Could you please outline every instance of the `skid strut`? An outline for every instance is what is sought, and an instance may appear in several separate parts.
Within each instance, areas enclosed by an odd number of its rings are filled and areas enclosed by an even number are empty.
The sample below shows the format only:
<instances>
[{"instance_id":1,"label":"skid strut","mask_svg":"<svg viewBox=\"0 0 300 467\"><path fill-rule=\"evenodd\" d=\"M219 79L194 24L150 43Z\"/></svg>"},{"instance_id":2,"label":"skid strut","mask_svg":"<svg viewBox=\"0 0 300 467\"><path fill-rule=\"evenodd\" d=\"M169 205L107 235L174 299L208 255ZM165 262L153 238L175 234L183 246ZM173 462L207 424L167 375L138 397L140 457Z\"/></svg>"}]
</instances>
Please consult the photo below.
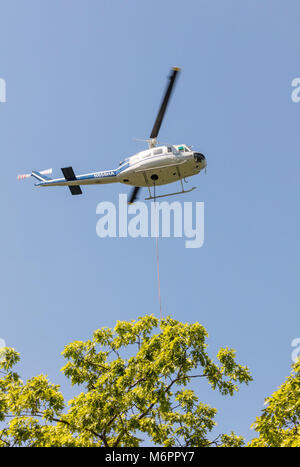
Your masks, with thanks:
<instances>
[{"instance_id":1,"label":"skid strut","mask_svg":"<svg viewBox=\"0 0 300 467\"><path fill-rule=\"evenodd\" d=\"M181 194L188 193L197 188L195 187L190 188L192 189L185 190L183 184L181 175L180 170L178 166L176 166L176 170L178 175L178 179L180 180L182 190L178 192L171 193L160 195L153 194L155 195L153 196L152 196L148 180L147 176L145 172L144 173L145 182L146 182L149 193L149 197L145 198L145 200L149 200L159 198L171 196Z\"/></svg>"}]
</instances>

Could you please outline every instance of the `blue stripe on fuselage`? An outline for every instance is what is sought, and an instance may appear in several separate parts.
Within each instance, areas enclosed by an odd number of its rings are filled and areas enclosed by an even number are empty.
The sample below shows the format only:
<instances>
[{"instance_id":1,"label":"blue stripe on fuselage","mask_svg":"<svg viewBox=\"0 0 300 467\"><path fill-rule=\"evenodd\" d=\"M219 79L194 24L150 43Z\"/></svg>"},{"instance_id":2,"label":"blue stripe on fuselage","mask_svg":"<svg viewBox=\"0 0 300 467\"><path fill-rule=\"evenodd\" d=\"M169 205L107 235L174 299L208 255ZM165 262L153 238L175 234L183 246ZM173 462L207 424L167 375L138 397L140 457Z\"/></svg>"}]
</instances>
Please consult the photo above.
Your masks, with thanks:
<instances>
[{"instance_id":1,"label":"blue stripe on fuselage","mask_svg":"<svg viewBox=\"0 0 300 467\"><path fill-rule=\"evenodd\" d=\"M129 167L129 163L127 163L117 168L119 169L109 170L97 172L88 177L88 178L102 178L116 176L123 171ZM86 179L87 177L85 177L83 175L81 179L80 175L79 177L77 177L78 180L83 179Z\"/></svg>"}]
</instances>

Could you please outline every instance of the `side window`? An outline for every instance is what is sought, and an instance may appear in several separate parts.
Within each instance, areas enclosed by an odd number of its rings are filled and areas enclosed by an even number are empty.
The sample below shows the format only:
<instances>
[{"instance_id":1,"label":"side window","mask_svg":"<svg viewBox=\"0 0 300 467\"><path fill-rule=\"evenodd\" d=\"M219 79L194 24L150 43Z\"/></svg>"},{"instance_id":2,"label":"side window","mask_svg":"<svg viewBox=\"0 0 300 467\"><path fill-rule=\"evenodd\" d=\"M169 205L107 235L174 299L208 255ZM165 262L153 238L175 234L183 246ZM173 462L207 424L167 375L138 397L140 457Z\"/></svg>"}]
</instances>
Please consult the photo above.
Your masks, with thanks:
<instances>
[{"instance_id":1,"label":"side window","mask_svg":"<svg viewBox=\"0 0 300 467\"><path fill-rule=\"evenodd\" d=\"M168 153L172 153L172 148L171 147L167 147L167 151Z\"/></svg>"},{"instance_id":2,"label":"side window","mask_svg":"<svg viewBox=\"0 0 300 467\"><path fill-rule=\"evenodd\" d=\"M162 154L162 149L161 148L159 149L155 149L153 152L154 155Z\"/></svg>"}]
</instances>

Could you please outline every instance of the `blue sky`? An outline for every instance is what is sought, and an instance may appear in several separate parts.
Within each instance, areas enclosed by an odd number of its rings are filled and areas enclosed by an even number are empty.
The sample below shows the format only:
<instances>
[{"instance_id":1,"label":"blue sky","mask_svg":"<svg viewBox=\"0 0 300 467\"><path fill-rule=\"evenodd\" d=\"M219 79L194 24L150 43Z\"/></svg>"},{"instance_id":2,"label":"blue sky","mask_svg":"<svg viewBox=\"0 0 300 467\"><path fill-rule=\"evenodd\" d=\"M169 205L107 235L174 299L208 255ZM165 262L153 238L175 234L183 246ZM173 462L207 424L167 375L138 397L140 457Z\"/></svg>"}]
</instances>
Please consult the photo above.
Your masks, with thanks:
<instances>
[{"instance_id":1,"label":"blue sky","mask_svg":"<svg viewBox=\"0 0 300 467\"><path fill-rule=\"evenodd\" d=\"M249 427L262 408L264 398L272 393L290 372L292 339L300 336L299 313L299 133L300 105L291 101L291 81L300 75L299 48L300 5L298 1L220 0L159 1L75 0L14 0L0 3L0 76L7 82L7 103L0 103L0 146L2 166L1 291L2 300L0 337L23 354L20 369L24 378L45 372L53 382L60 383L67 398L74 394L59 371L64 362L60 354L65 344L77 339L88 339L95 329L146 314L159 314L154 239L101 239L96 236L96 205L103 200L117 201L119 193L128 192L125 186L86 187L82 197L72 197L67 189L34 189L32 181L16 182L16 174L53 167L55 175L60 175L60 167L72 165L77 173L114 168L122 159L145 147L132 139L149 137L171 65L183 69L160 133L161 141L192 144L207 156L208 172L192 179L198 188L186 196L185 201L205 201L205 243L201 249L187 250L182 239L160 239L160 270L163 313L179 320L202 323L209 332L209 352L214 357L219 347L229 345L237 350L237 359L250 367L255 381L232 398L226 399L201 386L201 399L218 408L218 431L234 431L249 438L253 434Z\"/></svg>"}]
</instances>

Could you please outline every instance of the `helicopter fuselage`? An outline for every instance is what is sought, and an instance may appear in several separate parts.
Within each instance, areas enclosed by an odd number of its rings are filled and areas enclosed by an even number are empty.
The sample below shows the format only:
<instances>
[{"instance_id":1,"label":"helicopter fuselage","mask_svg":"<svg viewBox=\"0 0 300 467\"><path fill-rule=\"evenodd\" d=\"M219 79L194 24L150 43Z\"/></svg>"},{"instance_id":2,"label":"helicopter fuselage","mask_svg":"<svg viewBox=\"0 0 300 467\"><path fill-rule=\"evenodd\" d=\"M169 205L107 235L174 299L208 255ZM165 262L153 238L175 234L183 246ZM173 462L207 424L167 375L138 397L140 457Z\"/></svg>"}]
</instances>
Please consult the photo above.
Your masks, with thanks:
<instances>
[{"instance_id":1,"label":"helicopter fuselage","mask_svg":"<svg viewBox=\"0 0 300 467\"><path fill-rule=\"evenodd\" d=\"M197 174L206 167L206 160L204 155L193 151L188 145L170 146L156 146L140 152L122 161L117 169L107 170L80 175L77 175L75 180L67 180L64 178L46 180L36 184L36 186L65 186L118 183L140 187L154 186L168 184Z\"/></svg>"}]
</instances>

